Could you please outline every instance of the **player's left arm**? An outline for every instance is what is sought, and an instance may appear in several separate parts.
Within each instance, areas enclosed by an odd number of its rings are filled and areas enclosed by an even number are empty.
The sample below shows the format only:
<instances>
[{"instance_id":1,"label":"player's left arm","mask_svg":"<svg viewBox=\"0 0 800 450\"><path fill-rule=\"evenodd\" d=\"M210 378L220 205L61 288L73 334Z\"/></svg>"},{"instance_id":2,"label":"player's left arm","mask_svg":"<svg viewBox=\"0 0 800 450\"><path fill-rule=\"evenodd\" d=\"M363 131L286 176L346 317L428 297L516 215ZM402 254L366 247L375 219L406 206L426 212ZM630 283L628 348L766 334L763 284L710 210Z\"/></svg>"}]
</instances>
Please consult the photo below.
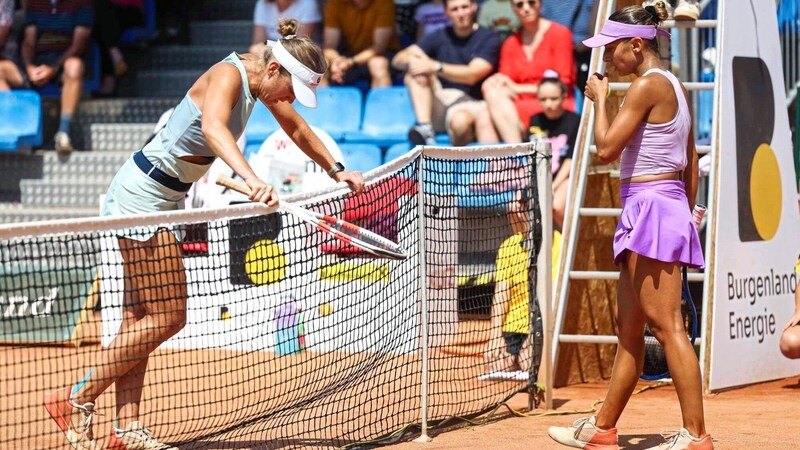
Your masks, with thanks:
<instances>
[{"instance_id":1,"label":"player's left arm","mask_svg":"<svg viewBox=\"0 0 800 450\"><path fill-rule=\"evenodd\" d=\"M266 105L285 132L302 151L326 172L335 166L336 161L317 135L311 129L303 117L299 115L292 105L287 102L278 102L273 105ZM363 190L364 182L360 172L350 171L344 171L333 174L333 179L339 182L346 182L352 190L359 192Z\"/></svg>"},{"instance_id":2,"label":"player's left arm","mask_svg":"<svg viewBox=\"0 0 800 450\"><path fill-rule=\"evenodd\" d=\"M690 118L690 127L687 139L686 154L687 160L687 164L683 172L683 180L690 210L694 208L695 202L697 197L698 173L698 154L697 154L693 128L693 121L691 117L691 111L688 111ZM682 85L682 89L688 104L690 104L687 90Z\"/></svg>"}]
</instances>

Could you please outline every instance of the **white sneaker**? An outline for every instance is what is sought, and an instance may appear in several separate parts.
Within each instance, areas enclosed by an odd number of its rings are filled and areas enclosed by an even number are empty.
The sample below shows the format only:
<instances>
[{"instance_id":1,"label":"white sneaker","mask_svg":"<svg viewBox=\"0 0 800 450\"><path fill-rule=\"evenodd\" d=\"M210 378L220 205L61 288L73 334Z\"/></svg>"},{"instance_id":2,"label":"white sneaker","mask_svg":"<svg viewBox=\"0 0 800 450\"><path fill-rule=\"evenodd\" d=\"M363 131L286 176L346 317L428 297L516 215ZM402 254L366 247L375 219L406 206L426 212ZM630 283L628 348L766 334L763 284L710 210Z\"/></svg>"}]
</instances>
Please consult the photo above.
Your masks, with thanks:
<instances>
[{"instance_id":1,"label":"white sneaker","mask_svg":"<svg viewBox=\"0 0 800 450\"><path fill-rule=\"evenodd\" d=\"M549 427L548 434L554 440L564 445L575 448L580 448L590 450L619 450L616 427L605 431L600 429L595 425L595 416L579 419L574 422L572 426L568 427Z\"/></svg>"},{"instance_id":2,"label":"white sneaker","mask_svg":"<svg viewBox=\"0 0 800 450\"><path fill-rule=\"evenodd\" d=\"M701 11L698 0L679 0L678 4L674 11L674 19L677 21L698 20L700 15Z\"/></svg>"},{"instance_id":3,"label":"white sneaker","mask_svg":"<svg viewBox=\"0 0 800 450\"><path fill-rule=\"evenodd\" d=\"M70 137L67 133L63 132L57 132L54 138L55 142L55 149L58 154L68 154L72 152L73 148Z\"/></svg>"},{"instance_id":4,"label":"white sneaker","mask_svg":"<svg viewBox=\"0 0 800 450\"><path fill-rule=\"evenodd\" d=\"M660 434L667 440L662 444L646 450L713 450L714 446L711 436L707 434L701 438L696 438L690 435L686 428L682 428L678 431L665 431Z\"/></svg>"},{"instance_id":5,"label":"white sneaker","mask_svg":"<svg viewBox=\"0 0 800 450\"><path fill-rule=\"evenodd\" d=\"M137 421L133 421L123 430L119 434L112 428L111 433L107 447L108 450L178 450L177 448L160 442L153 437L150 431Z\"/></svg>"}]
</instances>

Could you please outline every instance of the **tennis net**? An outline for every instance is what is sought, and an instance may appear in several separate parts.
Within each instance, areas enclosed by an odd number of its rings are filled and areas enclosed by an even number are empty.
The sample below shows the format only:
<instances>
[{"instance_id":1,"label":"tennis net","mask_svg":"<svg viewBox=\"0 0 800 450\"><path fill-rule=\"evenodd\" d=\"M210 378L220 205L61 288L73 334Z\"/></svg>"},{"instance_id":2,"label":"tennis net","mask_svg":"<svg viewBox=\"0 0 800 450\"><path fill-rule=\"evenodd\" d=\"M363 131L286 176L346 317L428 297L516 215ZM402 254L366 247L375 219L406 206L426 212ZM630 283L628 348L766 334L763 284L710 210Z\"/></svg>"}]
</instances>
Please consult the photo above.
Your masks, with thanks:
<instances>
[{"instance_id":1,"label":"tennis net","mask_svg":"<svg viewBox=\"0 0 800 450\"><path fill-rule=\"evenodd\" d=\"M64 449L64 436L42 406L43 393L74 385L92 368L99 374L98 357L130 325L146 319L156 335L170 335L148 357L139 420L161 440L185 448L345 447L410 438L457 417L477 417L519 393L533 389L538 364L486 365L487 353L507 355L515 344L522 359L538 361L541 335L536 294L536 261L542 242L541 224L550 220L549 206L542 212L535 171L550 161L531 144L454 149L420 147L366 175L366 191L356 195L340 187L323 192L284 196L283 200L356 223L403 245L410 257L404 261L380 259L343 244L290 214L258 204L147 215L0 226L0 335L3 370L0 374L0 448ZM151 255L132 267L128 239L143 240L166 233L178 238L180 265L165 260L156 244L141 251ZM112 384L98 399L93 433L102 446L115 419L116 386ZM161 302L161 315L182 315L186 325L176 333L157 329L165 321L146 315L146 298ZM499 339L498 323L524 334L516 344ZM524 215L528 232L520 233L510 219L513 212ZM186 313L162 309L184 298ZM517 252L503 251L517 234ZM501 271L505 294L495 295ZM138 340L130 345L155 346L154 341ZM524 291L526 304L511 304ZM121 357L108 364L127 364Z\"/></svg>"}]
</instances>

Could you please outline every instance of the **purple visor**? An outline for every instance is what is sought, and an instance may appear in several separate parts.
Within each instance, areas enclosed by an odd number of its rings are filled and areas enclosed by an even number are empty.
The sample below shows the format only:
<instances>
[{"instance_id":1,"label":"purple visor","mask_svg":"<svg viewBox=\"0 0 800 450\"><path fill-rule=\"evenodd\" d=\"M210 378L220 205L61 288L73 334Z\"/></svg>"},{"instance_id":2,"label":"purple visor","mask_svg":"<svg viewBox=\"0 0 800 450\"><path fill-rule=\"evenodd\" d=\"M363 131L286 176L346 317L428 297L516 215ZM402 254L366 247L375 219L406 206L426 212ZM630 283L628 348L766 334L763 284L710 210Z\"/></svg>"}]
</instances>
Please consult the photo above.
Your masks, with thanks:
<instances>
[{"instance_id":1,"label":"purple visor","mask_svg":"<svg viewBox=\"0 0 800 450\"><path fill-rule=\"evenodd\" d=\"M659 29L653 25L642 25L628 24L607 20L604 24L601 31L593 37L583 40L583 44L591 48L602 47L610 43L620 39L638 37L650 40L654 39L657 35L670 39L671 35L667 31Z\"/></svg>"}]
</instances>

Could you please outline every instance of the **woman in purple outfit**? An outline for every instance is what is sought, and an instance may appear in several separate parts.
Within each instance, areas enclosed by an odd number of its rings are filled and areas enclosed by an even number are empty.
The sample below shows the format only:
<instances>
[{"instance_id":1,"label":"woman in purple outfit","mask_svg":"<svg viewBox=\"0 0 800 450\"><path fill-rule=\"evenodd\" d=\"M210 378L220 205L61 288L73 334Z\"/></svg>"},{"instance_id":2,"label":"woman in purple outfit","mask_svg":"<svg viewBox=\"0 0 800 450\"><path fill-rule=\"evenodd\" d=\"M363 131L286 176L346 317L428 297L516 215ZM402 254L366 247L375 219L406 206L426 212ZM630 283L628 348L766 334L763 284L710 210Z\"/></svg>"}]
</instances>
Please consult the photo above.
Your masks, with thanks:
<instances>
[{"instance_id":1,"label":"woman in purple outfit","mask_svg":"<svg viewBox=\"0 0 800 450\"><path fill-rule=\"evenodd\" d=\"M713 449L713 443L705 428L700 368L694 350L685 333L680 313L681 285L681 266L704 267L702 251L691 213L697 189L697 159L687 92L675 76L661 67L656 36L670 36L656 27L667 16L664 3L659 1L654 7L630 6L617 11L611 15L598 35L584 41L588 47L605 47L604 61L614 66L621 76L635 75L622 106L613 123L609 123L605 100L609 79L596 73L588 82L585 92L596 108L594 134L598 157L604 162L612 162L620 158L621 197L623 208L614 238L614 257L620 271L615 319L619 343L606 399L595 417L577 420L571 427L551 427L548 434L558 442L571 447L610 450L618 450L616 424L636 385L643 366L645 322L663 347L677 393L683 419L682 427L663 444L653 449Z\"/></svg>"}]
</instances>

